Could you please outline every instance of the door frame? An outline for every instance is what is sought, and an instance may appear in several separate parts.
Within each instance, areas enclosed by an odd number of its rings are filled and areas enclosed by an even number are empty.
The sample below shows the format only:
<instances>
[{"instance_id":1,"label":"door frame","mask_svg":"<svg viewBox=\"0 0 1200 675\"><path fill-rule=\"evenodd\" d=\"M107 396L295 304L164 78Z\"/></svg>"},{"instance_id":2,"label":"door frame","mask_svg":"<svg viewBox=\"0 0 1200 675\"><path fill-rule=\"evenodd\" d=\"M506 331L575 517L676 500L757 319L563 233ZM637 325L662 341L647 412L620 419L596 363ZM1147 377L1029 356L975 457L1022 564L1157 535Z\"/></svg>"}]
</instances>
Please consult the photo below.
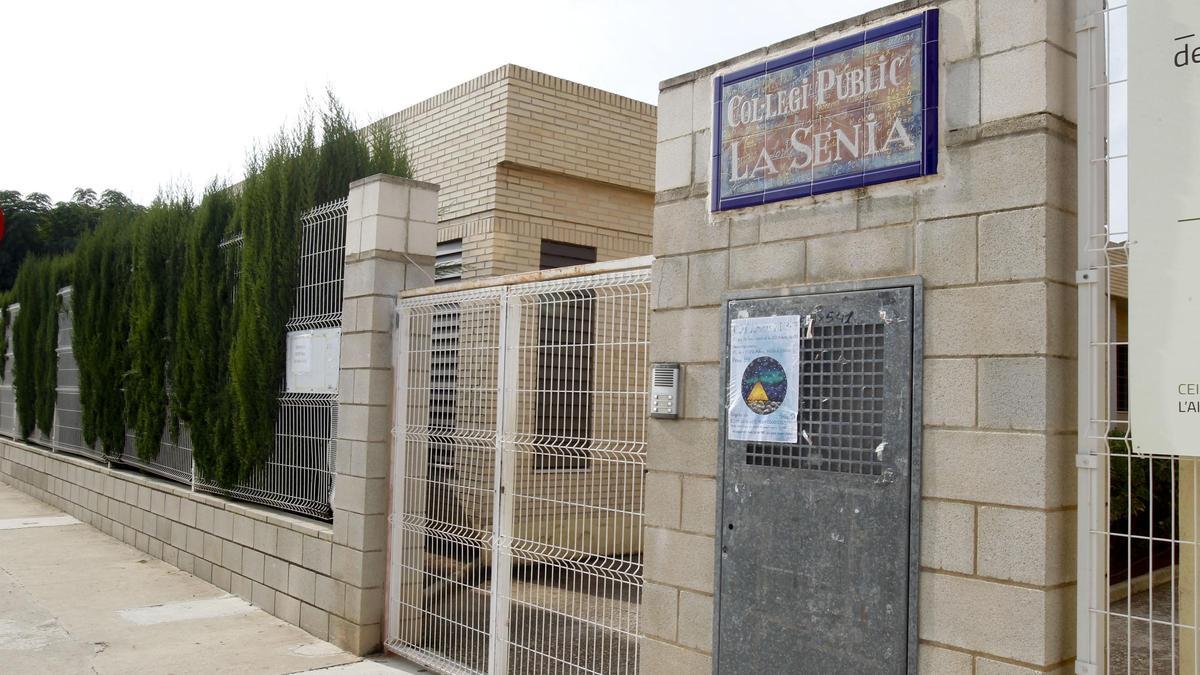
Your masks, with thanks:
<instances>
[{"instance_id":1,"label":"door frame","mask_svg":"<svg viewBox=\"0 0 1200 675\"><path fill-rule=\"evenodd\" d=\"M727 376L729 347L730 301L768 299L906 288L912 292L912 359L910 451L910 490L907 672L916 675L918 665L918 584L920 573L920 542L922 467L924 347L924 284L921 276L906 276L890 278L814 284L781 288L730 292L723 294L721 309L721 339L722 377ZM722 485L718 474L716 482L716 519L714 523L714 583L712 673L719 673L720 650L722 557L720 551L723 533L722 526L724 522ZM718 472L723 468L728 418L728 401L722 396L722 405L718 422L717 462ZM726 386L723 380L718 386Z\"/></svg>"}]
</instances>

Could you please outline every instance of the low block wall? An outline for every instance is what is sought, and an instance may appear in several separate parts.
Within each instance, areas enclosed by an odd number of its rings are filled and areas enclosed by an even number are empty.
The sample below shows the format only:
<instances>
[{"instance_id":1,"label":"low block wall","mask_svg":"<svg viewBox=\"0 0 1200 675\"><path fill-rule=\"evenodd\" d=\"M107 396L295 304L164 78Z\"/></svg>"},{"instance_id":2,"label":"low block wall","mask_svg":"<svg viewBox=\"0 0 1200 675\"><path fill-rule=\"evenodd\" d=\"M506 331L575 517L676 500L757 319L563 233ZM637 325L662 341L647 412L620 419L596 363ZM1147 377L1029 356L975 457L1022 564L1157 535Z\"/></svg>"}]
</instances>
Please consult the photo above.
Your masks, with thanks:
<instances>
[{"instance_id":1,"label":"low block wall","mask_svg":"<svg viewBox=\"0 0 1200 675\"><path fill-rule=\"evenodd\" d=\"M334 577L347 578L346 562L333 559L333 527L196 492L169 482L6 439L0 438L0 480L57 508L119 540L213 584L314 635L358 654L375 645L356 644L356 617L378 615L382 605L381 593L367 593Z\"/></svg>"}]
</instances>

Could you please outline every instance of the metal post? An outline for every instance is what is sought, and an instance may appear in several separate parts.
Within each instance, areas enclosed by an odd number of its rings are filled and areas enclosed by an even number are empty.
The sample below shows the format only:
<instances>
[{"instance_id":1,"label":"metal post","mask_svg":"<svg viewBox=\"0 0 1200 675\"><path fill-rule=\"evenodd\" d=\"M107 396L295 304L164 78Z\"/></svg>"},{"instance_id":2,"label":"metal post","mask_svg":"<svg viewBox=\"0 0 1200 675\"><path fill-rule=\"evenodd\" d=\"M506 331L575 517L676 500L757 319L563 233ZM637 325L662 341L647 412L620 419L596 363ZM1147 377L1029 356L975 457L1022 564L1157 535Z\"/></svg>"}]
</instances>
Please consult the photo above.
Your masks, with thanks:
<instances>
[{"instance_id":1,"label":"metal post","mask_svg":"<svg viewBox=\"0 0 1200 675\"><path fill-rule=\"evenodd\" d=\"M519 356L521 317L521 301L510 294L506 287L500 298L500 355L498 375L496 432L495 436L494 497L491 587L491 618L489 648L489 672L495 675L504 675L508 672L510 621L513 519L512 496L514 461L506 458L505 445L511 435L516 433L518 408Z\"/></svg>"},{"instance_id":2,"label":"metal post","mask_svg":"<svg viewBox=\"0 0 1200 675\"><path fill-rule=\"evenodd\" d=\"M385 640L395 640L417 644L422 632L420 612L413 611L401 626L401 594L413 590L406 587L400 571L405 547L409 542L402 522L408 498L407 461L405 444L408 410L408 395L410 371L407 356L409 349L411 309L398 304L395 310L393 340L393 422L391 436L391 473L390 482L391 506L388 517L387 573L385 579L385 596L387 604L384 631Z\"/></svg>"},{"instance_id":3,"label":"metal post","mask_svg":"<svg viewBox=\"0 0 1200 675\"><path fill-rule=\"evenodd\" d=\"M1106 274L1103 247L1106 235L1107 207L1107 87L1104 0L1079 0L1077 5L1078 197L1077 263L1078 305L1077 360L1077 463L1078 470L1077 517L1077 651L1075 672L1084 675L1097 675L1102 671L1105 649L1104 617L1095 611L1105 599L1106 544L1104 540L1106 493L1104 482L1106 455L1100 446L1107 430L1093 430L1094 420L1106 419L1106 352L1096 344L1096 336L1106 335Z\"/></svg>"}]
</instances>

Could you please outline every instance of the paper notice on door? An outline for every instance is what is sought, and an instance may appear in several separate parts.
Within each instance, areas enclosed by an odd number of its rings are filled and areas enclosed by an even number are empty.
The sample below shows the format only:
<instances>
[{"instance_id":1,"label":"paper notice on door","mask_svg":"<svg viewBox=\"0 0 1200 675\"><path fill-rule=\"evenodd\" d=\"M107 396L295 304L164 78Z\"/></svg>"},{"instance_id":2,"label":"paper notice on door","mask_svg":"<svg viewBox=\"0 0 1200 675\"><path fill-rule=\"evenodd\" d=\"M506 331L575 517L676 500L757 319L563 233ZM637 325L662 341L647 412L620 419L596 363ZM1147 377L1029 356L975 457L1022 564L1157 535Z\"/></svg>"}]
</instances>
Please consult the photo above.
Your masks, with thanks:
<instances>
[{"instance_id":1,"label":"paper notice on door","mask_svg":"<svg viewBox=\"0 0 1200 675\"><path fill-rule=\"evenodd\" d=\"M796 443L798 434L798 399L801 319L798 315L739 319L731 321L730 338L727 435L730 440L784 443Z\"/></svg>"}]
</instances>

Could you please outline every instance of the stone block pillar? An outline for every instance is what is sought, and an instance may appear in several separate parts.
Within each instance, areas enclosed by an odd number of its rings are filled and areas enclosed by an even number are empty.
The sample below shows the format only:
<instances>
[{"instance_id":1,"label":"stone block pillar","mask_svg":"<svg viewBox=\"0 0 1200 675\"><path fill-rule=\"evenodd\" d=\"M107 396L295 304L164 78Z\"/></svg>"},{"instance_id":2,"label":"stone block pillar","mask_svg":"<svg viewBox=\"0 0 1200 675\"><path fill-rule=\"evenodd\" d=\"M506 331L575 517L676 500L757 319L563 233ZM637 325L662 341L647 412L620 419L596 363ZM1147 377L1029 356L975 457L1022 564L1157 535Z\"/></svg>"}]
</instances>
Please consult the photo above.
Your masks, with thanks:
<instances>
[{"instance_id":1,"label":"stone block pillar","mask_svg":"<svg viewBox=\"0 0 1200 675\"><path fill-rule=\"evenodd\" d=\"M919 668L921 673L1044 673L1069 671L1075 656L1075 289L1076 167L1073 2L1018 0L932 0L895 5L662 82L658 106L657 187L654 227L654 281L650 360L683 364L684 407L680 419L648 419L640 670L643 675L712 670L715 600L714 558L721 550L715 515L721 420L722 304L726 293L920 275L924 281L923 401L920 549L910 553L919 565ZM709 208L714 108L713 75L728 74L935 8L939 14L939 165L934 176L712 213ZM808 611L797 607L793 622L809 621Z\"/></svg>"},{"instance_id":2,"label":"stone block pillar","mask_svg":"<svg viewBox=\"0 0 1200 675\"><path fill-rule=\"evenodd\" d=\"M392 347L395 302L398 291L431 285L436 247L438 185L378 174L352 183L349 192L339 391L339 411L332 558L332 576L344 589L344 614L329 617L330 641L355 654L371 653L381 645L386 557L388 485L393 382Z\"/></svg>"}]
</instances>

